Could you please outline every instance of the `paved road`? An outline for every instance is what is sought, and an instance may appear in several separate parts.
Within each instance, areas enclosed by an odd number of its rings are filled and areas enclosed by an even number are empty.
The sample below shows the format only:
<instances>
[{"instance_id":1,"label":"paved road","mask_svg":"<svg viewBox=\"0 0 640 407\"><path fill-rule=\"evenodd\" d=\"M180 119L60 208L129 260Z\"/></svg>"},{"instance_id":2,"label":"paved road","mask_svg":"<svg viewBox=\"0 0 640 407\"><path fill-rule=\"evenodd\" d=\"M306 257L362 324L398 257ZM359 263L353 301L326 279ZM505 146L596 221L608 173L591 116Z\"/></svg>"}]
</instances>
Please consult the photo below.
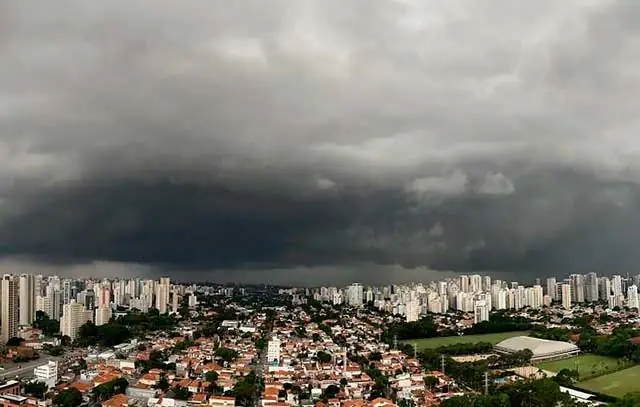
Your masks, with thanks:
<instances>
[{"instance_id":1,"label":"paved road","mask_svg":"<svg viewBox=\"0 0 640 407\"><path fill-rule=\"evenodd\" d=\"M5 370L0 371L0 378L5 378L10 379L15 378L16 375L21 377L28 376L33 376L33 369L38 366L45 364L50 360L56 361L60 359L60 357L47 356L36 360L23 363L4 368Z\"/></svg>"}]
</instances>

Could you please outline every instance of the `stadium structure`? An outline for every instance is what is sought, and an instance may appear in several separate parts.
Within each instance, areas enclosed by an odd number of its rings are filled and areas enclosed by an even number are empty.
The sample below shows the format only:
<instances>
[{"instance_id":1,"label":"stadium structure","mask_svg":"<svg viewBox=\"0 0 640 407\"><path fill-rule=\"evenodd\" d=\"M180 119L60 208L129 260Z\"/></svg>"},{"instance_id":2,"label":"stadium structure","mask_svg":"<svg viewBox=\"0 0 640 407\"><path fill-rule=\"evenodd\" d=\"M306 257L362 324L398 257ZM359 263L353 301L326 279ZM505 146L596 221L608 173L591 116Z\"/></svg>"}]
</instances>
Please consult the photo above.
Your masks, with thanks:
<instances>
[{"instance_id":1,"label":"stadium structure","mask_svg":"<svg viewBox=\"0 0 640 407\"><path fill-rule=\"evenodd\" d=\"M548 340L524 336L520 336L507 339L495 345L496 352L500 354L508 354L529 349L533 354L532 359L532 363L568 358L579 354L580 350L576 345L568 342Z\"/></svg>"}]
</instances>

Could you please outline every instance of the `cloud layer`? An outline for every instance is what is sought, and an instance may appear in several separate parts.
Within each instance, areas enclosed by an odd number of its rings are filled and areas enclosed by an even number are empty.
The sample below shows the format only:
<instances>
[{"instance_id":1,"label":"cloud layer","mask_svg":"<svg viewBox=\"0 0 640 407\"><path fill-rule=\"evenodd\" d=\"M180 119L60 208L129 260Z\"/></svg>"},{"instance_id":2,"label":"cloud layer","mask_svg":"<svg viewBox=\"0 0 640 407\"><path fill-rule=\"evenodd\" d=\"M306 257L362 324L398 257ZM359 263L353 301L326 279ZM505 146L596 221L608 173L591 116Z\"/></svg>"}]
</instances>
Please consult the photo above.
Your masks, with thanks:
<instances>
[{"instance_id":1,"label":"cloud layer","mask_svg":"<svg viewBox=\"0 0 640 407\"><path fill-rule=\"evenodd\" d=\"M111 1L100 4L64 0L48 5L9 0L0 4L0 198L0 254L55 265L101 262L132 263L168 270L226 271L276 278L274 269L322 277L328 268L351 277L365 263L388 268L388 280L393 280L398 267L538 274L584 271L632 271L640 259L634 246L640 235L636 213L640 204L638 182L640 78L637 74L640 5L633 1L577 0L479 4L471 0L291 1Z\"/></svg>"}]
</instances>

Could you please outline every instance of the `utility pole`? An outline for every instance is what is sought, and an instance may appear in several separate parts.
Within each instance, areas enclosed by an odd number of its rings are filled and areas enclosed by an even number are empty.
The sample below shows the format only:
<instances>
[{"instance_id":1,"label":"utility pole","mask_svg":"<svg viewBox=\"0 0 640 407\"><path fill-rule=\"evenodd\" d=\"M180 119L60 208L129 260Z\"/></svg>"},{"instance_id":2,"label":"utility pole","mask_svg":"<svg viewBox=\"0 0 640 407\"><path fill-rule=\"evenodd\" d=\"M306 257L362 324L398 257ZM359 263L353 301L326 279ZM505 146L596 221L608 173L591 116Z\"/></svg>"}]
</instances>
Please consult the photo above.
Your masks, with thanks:
<instances>
[{"instance_id":1,"label":"utility pole","mask_svg":"<svg viewBox=\"0 0 640 407\"><path fill-rule=\"evenodd\" d=\"M445 373L445 356L443 355L441 355L441 371L444 375Z\"/></svg>"},{"instance_id":2,"label":"utility pole","mask_svg":"<svg viewBox=\"0 0 640 407\"><path fill-rule=\"evenodd\" d=\"M414 352L414 358L418 359L417 358L417 343L414 342L413 344Z\"/></svg>"},{"instance_id":3,"label":"utility pole","mask_svg":"<svg viewBox=\"0 0 640 407\"><path fill-rule=\"evenodd\" d=\"M484 375L484 392L485 396L488 395L489 391L488 380L488 372L485 372Z\"/></svg>"},{"instance_id":4,"label":"utility pole","mask_svg":"<svg viewBox=\"0 0 640 407\"><path fill-rule=\"evenodd\" d=\"M394 335L394 350L397 350L397 335Z\"/></svg>"}]
</instances>

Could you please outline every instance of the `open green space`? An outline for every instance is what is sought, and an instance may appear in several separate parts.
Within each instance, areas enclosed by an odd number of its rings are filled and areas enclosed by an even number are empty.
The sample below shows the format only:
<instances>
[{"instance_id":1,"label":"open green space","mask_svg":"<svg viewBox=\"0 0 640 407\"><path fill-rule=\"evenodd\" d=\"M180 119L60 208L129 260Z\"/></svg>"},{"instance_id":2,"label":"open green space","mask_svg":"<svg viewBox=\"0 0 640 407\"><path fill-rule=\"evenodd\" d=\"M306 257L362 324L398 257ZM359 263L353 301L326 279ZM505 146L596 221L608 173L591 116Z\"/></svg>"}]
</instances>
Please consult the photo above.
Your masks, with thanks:
<instances>
[{"instance_id":1,"label":"open green space","mask_svg":"<svg viewBox=\"0 0 640 407\"><path fill-rule=\"evenodd\" d=\"M628 393L640 391L640 364L632 367L609 374L600 376L586 381L580 382L577 386L584 389L598 392L616 397L621 397Z\"/></svg>"},{"instance_id":2,"label":"open green space","mask_svg":"<svg viewBox=\"0 0 640 407\"><path fill-rule=\"evenodd\" d=\"M515 332L509 332L475 335L467 335L457 336L441 337L406 340L401 342L412 345L415 343L418 349L419 350L437 348L437 347L451 345L461 343L471 343L486 342L495 344L507 339L518 336L528 336L528 331L519 331Z\"/></svg>"},{"instance_id":3,"label":"open green space","mask_svg":"<svg viewBox=\"0 0 640 407\"><path fill-rule=\"evenodd\" d=\"M554 361L542 362L536 366L542 369L553 372L558 372L563 369L575 370L577 368L579 374L580 380L584 380L595 377L615 372L626 368L630 365L622 361L622 359L618 359L611 357L589 354L584 354L570 358Z\"/></svg>"}]
</instances>

